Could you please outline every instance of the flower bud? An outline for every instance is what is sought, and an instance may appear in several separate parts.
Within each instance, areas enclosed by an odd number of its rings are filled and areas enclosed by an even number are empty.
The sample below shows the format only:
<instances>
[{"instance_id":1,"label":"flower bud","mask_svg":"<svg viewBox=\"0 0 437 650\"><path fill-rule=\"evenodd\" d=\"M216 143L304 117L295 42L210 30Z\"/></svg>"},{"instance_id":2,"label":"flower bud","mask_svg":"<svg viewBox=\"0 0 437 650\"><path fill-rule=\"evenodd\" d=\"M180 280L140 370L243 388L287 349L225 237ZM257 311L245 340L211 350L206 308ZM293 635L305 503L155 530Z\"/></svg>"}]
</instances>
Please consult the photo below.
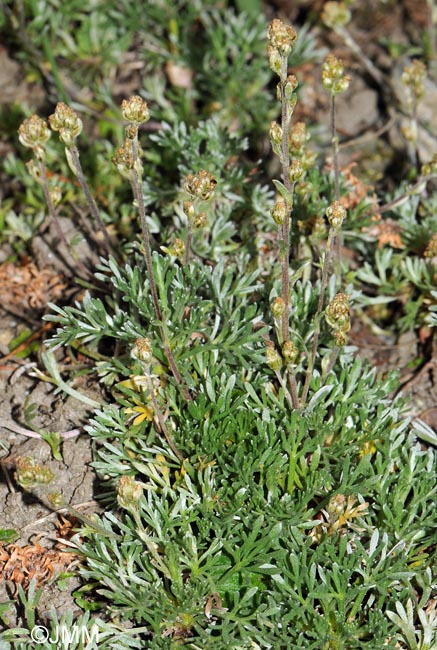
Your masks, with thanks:
<instances>
[{"instance_id":1,"label":"flower bud","mask_svg":"<svg viewBox=\"0 0 437 650\"><path fill-rule=\"evenodd\" d=\"M280 125L275 121L272 121L270 125L270 133L269 131L270 139L272 145L278 145L281 143L282 139L282 129Z\"/></svg>"},{"instance_id":2,"label":"flower bud","mask_svg":"<svg viewBox=\"0 0 437 650\"><path fill-rule=\"evenodd\" d=\"M173 246L174 254L181 260L185 253L185 244L183 240L179 238L176 238Z\"/></svg>"},{"instance_id":3,"label":"flower bud","mask_svg":"<svg viewBox=\"0 0 437 650\"><path fill-rule=\"evenodd\" d=\"M299 355L299 351L297 347L293 341L287 341L283 343L282 350L282 355L286 365L291 366L295 365Z\"/></svg>"},{"instance_id":4,"label":"flower bud","mask_svg":"<svg viewBox=\"0 0 437 650\"><path fill-rule=\"evenodd\" d=\"M194 205L192 201L184 201L183 204L183 208L185 213L190 220L194 219L195 211Z\"/></svg>"},{"instance_id":5,"label":"flower bud","mask_svg":"<svg viewBox=\"0 0 437 650\"><path fill-rule=\"evenodd\" d=\"M325 312L325 318L327 322L336 332L347 333L350 329L350 318L349 295L342 293L337 293L333 300L327 305Z\"/></svg>"},{"instance_id":6,"label":"flower bud","mask_svg":"<svg viewBox=\"0 0 437 650\"><path fill-rule=\"evenodd\" d=\"M121 106L122 115L125 120L136 125L143 123L149 120L149 114L147 102L137 95L131 97L127 100L123 100Z\"/></svg>"},{"instance_id":7,"label":"flower bud","mask_svg":"<svg viewBox=\"0 0 437 650\"><path fill-rule=\"evenodd\" d=\"M137 157L135 159L133 141L130 139L126 138L122 146L118 149L116 154L112 159L120 174L125 178L129 178L132 170L136 169L140 176L143 168L140 161L140 156L143 154L139 143L137 143ZM138 164L140 168L138 171Z\"/></svg>"},{"instance_id":8,"label":"flower bud","mask_svg":"<svg viewBox=\"0 0 437 650\"><path fill-rule=\"evenodd\" d=\"M278 200L271 211L271 214L274 220L277 225L282 225L286 219L289 209L285 201L281 200Z\"/></svg>"},{"instance_id":9,"label":"flower bud","mask_svg":"<svg viewBox=\"0 0 437 650\"><path fill-rule=\"evenodd\" d=\"M338 59L330 53L325 60L322 67L322 81L323 85L332 95L336 95L342 93L349 87L350 79L349 75L345 75L342 61Z\"/></svg>"},{"instance_id":10,"label":"flower bud","mask_svg":"<svg viewBox=\"0 0 437 650\"><path fill-rule=\"evenodd\" d=\"M199 213L194 217L193 224L194 228L198 229L203 228L206 226L207 220L207 216L205 211Z\"/></svg>"},{"instance_id":11,"label":"flower bud","mask_svg":"<svg viewBox=\"0 0 437 650\"><path fill-rule=\"evenodd\" d=\"M117 501L120 507L130 511L137 510L139 502L143 495L143 486L137 481L135 481L133 477L124 475L119 480L117 490Z\"/></svg>"},{"instance_id":12,"label":"flower bud","mask_svg":"<svg viewBox=\"0 0 437 650\"><path fill-rule=\"evenodd\" d=\"M282 359L280 355L274 347L266 347L266 357L267 363L272 370L277 371L281 370L282 364Z\"/></svg>"},{"instance_id":13,"label":"flower bud","mask_svg":"<svg viewBox=\"0 0 437 650\"><path fill-rule=\"evenodd\" d=\"M268 49L269 66L273 72L279 76L281 73L281 69L282 59L280 54L275 47L269 46Z\"/></svg>"},{"instance_id":14,"label":"flower bud","mask_svg":"<svg viewBox=\"0 0 437 650\"><path fill-rule=\"evenodd\" d=\"M139 360L149 365L152 361L153 358L151 342L150 339L145 337L146 338L140 338L136 340L134 345L131 351L131 356L135 359Z\"/></svg>"},{"instance_id":15,"label":"flower bud","mask_svg":"<svg viewBox=\"0 0 437 650\"><path fill-rule=\"evenodd\" d=\"M291 182L295 182L299 180L302 176L304 172L302 164L300 160L298 159L293 159L291 162L290 167L290 171L289 173Z\"/></svg>"},{"instance_id":16,"label":"flower bud","mask_svg":"<svg viewBox=\"0 0 437 650\"><path fill-rule=\"evenodd\" d=\"M59 186L54 186L56 187L51 188L49 192L50 196L52 202L55 207L61 202L62 198L62 192Z\"/></svg>"},{"instance_id":17,"label":"flower bud","mask_svg":"<svg viewBox=\"0 0 437 650\"><path fill-rule=\"evenodd\" d=\"M277 297L271 302L270 307L271 311L274 318L277 319L281 318L284 313L286 307L285 302L282 297Z\"/></svg>"},{"instance_id":18,"label":"flower bud","mask_svg":"<svg viewBox=\"0 0 437 650\"><path fill-rule=\"evenodd\" d=\"M330 226L336 230L340 228L343 222L346 217L346 210L343 206L339 201L334 201L326 210L326 215Z\"/></svg>"}]
</instances>

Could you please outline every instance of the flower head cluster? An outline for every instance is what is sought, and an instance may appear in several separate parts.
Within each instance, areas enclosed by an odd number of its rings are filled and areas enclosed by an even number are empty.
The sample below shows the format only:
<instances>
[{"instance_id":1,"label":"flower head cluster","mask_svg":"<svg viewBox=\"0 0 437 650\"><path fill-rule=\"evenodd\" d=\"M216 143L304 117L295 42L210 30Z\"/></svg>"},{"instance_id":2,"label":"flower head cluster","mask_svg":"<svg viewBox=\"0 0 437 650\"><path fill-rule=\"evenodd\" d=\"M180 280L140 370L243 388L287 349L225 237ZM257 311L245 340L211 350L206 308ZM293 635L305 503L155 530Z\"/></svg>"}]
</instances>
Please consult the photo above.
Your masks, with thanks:
<instances>
[{"instance_id":1,"label":"flower head cluster","mask_svg":"<svg viewBox=\"0 0 437 650\"><path fill-rule=\"evenodd\" d=\"M284 200L280 199L275 204L271 211L271 216L272 214L273 219L277 225L282 225L284 222L290 210L289 206L287 204Z\"/></svg>"},{"instance_id":2,"label":"flower head cluster","mask_svg":"<svg viewBox=\"0 0 437 650\"><path fill-rule=\"evenodd\" d=\"M290 128L288 141L290 154L291 156L299 158L305 171L309 169L315 164L316 154L312 150L308 149L306 145L310 137L309 133L304 122L297 122Z\"/></svg>"},{"instance_id":3,"label":"flower head cluster","mask_svg":"<svg viewBox=\"0 0 437 650\"><path fill-rule=\"evenodd\" d=\"M322 68L322 81L324 88L333 95L336 95L346 91L350 83L350 76L344 73L344 67L342 61L336 58L333 54L329 54L324 61Z\"/></svg>"},{"instance_id":4,"label":"flower head cluster","mask_svg":"<svg viewBox=\"0 0 437 650\"><path fill-rule=\"evenodd\" d=\"M425 93L424 81L426 76L426 65L421 61L417 59L412 62L410 66L406 66L403 71L401 78L402 84L408 89L417 102L422 98Z\"/></svg>"},{"instance_id":5,"label":"flower head cluster","mask_svg":"<svg viewBox=\"0 0 437 650\"><path fill-rule=\"evenodd\" d=\"M338 231L346 217L346 210L342 204L338 201L334 201L327 207L326 211L326 215L330 226Z\"/></svg>"},{"instance_id":6,"label":"flower head cluster","mask_svg":"<svg viewBox=\"0 0 437 650\"><path fill-rule=\"evenodd\" d=\"M133 139L126 138L122 146L118 149L116 154L112 159L120 174L125 178L129 178L131 172L134 168L138 169L141 164L139 160L142 153L141 147L139 143L137 143L137 158L135 155Z\"/></svg>"},{"instance_id":7,"label":"flower head cluster","mask_svg":"<svg viewBox=\"0 0 437 650\"><path fill-rule=\"evenodd\" d=\"M266 356L266 361L270 368L276 372L280 370L283 364L282 358L279 353L273 346L269 345L265 350Z\"/></svg>"},{"instance_id":8,"label":"flower head cluster","mask_svg":"<svg viewBox=\"0 0 437 650\"><path fill-rule=\"evenodd\" d=\"M117 500L120 507L130 511L136 510L143 495L143 487L141 483L135 480L132 476L125 475L120 477L117 489Z\"/></svg>"},{"instance_id":9,"label":"flower head cluster","mask_svg":"<svg viewBox=\"0 0 437 650\"><path fill-rule=\"evenodd\" d=\"M153 356L152 353L152 348L150 339L146 337L136 340L134 345L131 351L131 356L135 359L142 361L146 364L151 364Z\"/></svg>"},{"instance_id":10,"label":"flower head cluster","mask_svg":"<svg viewBox=\"0 0 437 650\"><path fill-rule=\"evenodd\" d=\"M299 356L299 351L296 345L293 341L290 340L283 343L282 348L282 355L285 362L287 366L295 366Z\"/></svg>"},{"instance_id":11,"label":"flower head cluster","mask_svg":"<svg viewBox=\"0 0 437 650\"><path fill-rule=\"evenodd\" d=\"M210 199L213 195L217 182L213 175L205 170L200 170L196 175L190 174L186 177L184 184L184 189L192 198L196 198L205 201Z\"/></svg>"},{"instance_id":12,"label":"flower head cluster","mask_svg":"<svg viewBox=\"0 0 437 650\"><path fill-rule=\"evenodd\" d=\"M288 57L294 46L297 36L296 32L293 27L284 23L279 19L274 19L268 29L268 38L270 43L270 47L274 49L282 57Z\"/></svg>"},{"instance_id":13,"label":"flower head cluster","mask_svg":"<svg viewBox=\"0 0 437 650\"><path fill-rule=\"evenodd\" d=\"M83 124L77 113L73 109L62 102L56 104L55 113L49 117L49 122L52 129L59 132L60 140L68 147L73 146L75 140L81 132L83 127Z\"/></svg>"},{"instance_id":14,"label":"flower head cluster","mask_svg":"<svg viewBox=\"0 0 437 650\"><path fill-rule=\"evenodd\" d=\"M137 95L135 95L126 100L126 99L122 101L121 107L123 118L127 121L137 126L149 120L149 112L147 102Z\"/></svg>"},{"instance_id":15,"label":"flower head cluster","mask_svg":"<svg viewBox=\"0 0 437 650\"><path fill-rule=\"evenodd\" d=\"M349 296L344 293L337 293L333 300L327 305L325 312L325 318L327 322L333 329L336 342L338 346L346 345L347 339L346 333L350 330L350 315Z\"/></svg>"},{"instance_id":16,"label":"flower head cluster","mask_svg":"<svg viewBox=\"0 0 437 650\"><path fill-rule=\"evenodd\" d=\"M33 115L22 122L18 130L19 138L20 143L24 146L38 151L44 148L44 146L50 137L50 131L45 120L44 120L37 115Z\"/></svg>"},{"instance_id":17,"label":"flower head cluster","mask_svg":"<svg viewBox=\"0 0 437 650\"><path fill-rule=\"evenodd\" d=\"M324 24L328 27L335 30L335 28L342 27L348 24L351 18L351 14L344 2L339 2L329 1L324 5L321 17Z\"/></svg>"}]
</instances>

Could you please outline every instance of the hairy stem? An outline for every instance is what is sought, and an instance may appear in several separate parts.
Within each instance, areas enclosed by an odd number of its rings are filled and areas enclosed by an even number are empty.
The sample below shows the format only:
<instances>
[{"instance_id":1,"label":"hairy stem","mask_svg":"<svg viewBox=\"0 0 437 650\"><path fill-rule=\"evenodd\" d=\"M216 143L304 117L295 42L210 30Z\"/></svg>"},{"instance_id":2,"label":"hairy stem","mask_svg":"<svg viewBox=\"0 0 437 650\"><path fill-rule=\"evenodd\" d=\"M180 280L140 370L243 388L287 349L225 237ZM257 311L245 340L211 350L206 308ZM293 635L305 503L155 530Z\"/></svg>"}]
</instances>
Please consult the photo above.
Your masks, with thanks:
<instances>
[{"instance_id":1,"label":"hairy stem","mask_svg":"<svg viewBox=\"0 0 437 650\"><path fill-rule=\"evenodd\" d=\"M138 208L143 236L146 266L148 273L150 289L156 317L159 323L163 344L164 352L175 380L179 385L186 400L190 402L192 398L188 389L184 384L182 377L178 369L171 350L167 325L163 317L159 302L158 293L154 275L151 250L150 237L150 233L147 222L145 208L144 199L141 187L140 178L137 167L138 157L138 143L137 134L133 141L133 150L134 164L131 173L130 178L132 190Z\"/></svg>"},{"instance_id":2,"label":"hairy stem","mask_svg":"<svg viewBox=\"0 0 437 650\"><path fill-rule=\"evenodd\" d=\"M95 220L103 236L106 248L108 253L115 253L109 237L107 230L103 221L96 203L91 193L80 163L79 152L76 146L74 145L68 148L79 183L84 194L89 208L93 217Z\"/></svg>"},{"instance_id":3,"label":"hairy stem","mask_svg":"<svg viewBox=\"0 0 437 650\"><path fill-rule=\"evenodd\" d=\"M147 383L150 394L154 408L155 413L158 419L161 430L165 437L167 442L179 460L183 462L184 458L183 454L177 447L175 443L173 438L167 428L163 414L159 406L153 387L150 372L150 368L146 366L145 371Z\"/></svg>"},{"instance_id":4,"label":"hairy stem","mask_svg":"<svg viewBox=\"0 0 437 650\"><path fill-rule=\"evenodd\" d=\"M314 368L321 326L321 319L324 303L324 297L328 282L328 273L334 245L336 232L334 228L330 228L327 242L325 255L323 263L322 276L319 296L318 301L317 310L314 319L314 330L312 346L306 374L302 397L302 405L305 405L308 394Z\"/></svg>"},{"instance_id":5,"label":"hairy stem","mask_svg":"<svg viewBox=\"0 0 437 650\"><path fill-rule=\"evenodd\" d=\"M289 262L290 254L290 238L291 216L292 206L289 205L282 225L280 229L280 238L282 241L282 259L281 296L284 302L285 306L284 312L281 318L282 339L284 343L289 340L289 312L290 290ZM289 130L290 126L291 114L288 101L285 96L284 89L287 78L287 59L283 59L280 78L281 98L281 125L282 129L281 152L281 165L284 185L291 198L293 196L294 184L290 178Z\"/></svg>"},{"instance_id":6,"label":"hairy stem","mask_svg":"<svg viewBox=\"0 0 437 650\"><path fill-rule=\"evenodd\" d=\"M40 160L38 160L40 174L41 178L44 197L47 205L50 217L55 225L58 234L61 241L70 255L73 261L80 269L84 277L90 277L90 272L79 258L76 260L71 252L70 247L63 232L52 200L50 194L46 170L44 163Z\"/></svg>"}]
</instances>

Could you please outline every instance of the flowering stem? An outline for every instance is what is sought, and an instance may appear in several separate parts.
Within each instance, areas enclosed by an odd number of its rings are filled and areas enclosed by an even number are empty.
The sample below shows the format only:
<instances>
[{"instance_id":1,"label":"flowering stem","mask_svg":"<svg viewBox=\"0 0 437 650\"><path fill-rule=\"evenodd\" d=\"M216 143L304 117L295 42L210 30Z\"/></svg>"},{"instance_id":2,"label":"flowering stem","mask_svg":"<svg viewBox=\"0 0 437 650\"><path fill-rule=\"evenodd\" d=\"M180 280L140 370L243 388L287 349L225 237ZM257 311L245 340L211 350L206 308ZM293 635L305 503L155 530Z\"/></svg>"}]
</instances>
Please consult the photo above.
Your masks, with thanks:
<instances>
[{"instance_id":1,"label":"flowering stem","mask_svg":"<svg viewBox=\"0 0 437 650\"><path fill-rule=\"evenodd\" d=\"M290 237L291 215L292 206L287 202L287 208L284 221L279 230L280 242L282 245L282 281L281 295L285 305L285 308L281 318L282 338L283 343L289 341L289 314L290 288L289 269L290 247ZM281 158L282 172L284 185L289 195L291 201L294 191L294 184L290 178L289 132L291 116L289 107L289 103L286 98L284 90L287 78L287 73L288 61L287 57L283 57L282 61L280 78L281 98L281 125L282 129L281 150Z\"/></svg>"},{"instance_id":2,"label":"flowering stem","mask_svg":"<svg viewBox=\"0 0 437 650\"><path fill-rule=\"evenodd\" d=\"M292 404L295 409L300 409L300 404L298 394L298 389L295 374L290 370L287 371L288 377L288 381L290 389L292 400Z\"/></svg>"},{"instance_id":3,"label":"flowering stem","mask_svg":"<svg viewBox=\"0 0 437 650\"><path fill-rule=\"evenodd\" d=\"M159 302L158 293L154 275L150 241L150 234L147 222L143 195L138 170L138 133L137 131L133 141L133 154L134 162L130 176L130 180L133 193L138 208L143 236L146 266L148 273L150 289L156 317L159 323L164 351L166 357L173 375L180 387L186 400L191 402L192 398L190 392L185 386L181 375L178 369L171 350L167 325L163 317Z\"/></svg>"},{"instance_id":4,"label":"flowering stem","mask_svg":"<svg viewBox=\"0 0 437 650\"><path fill-rule=\"evenodd\" d=\"M193 233L193 226L192 221L189 217L188 222L188 226L186 239L185 244L185 250L183 260L183 264L184 266L188 265L190 258L191 249L191 245Z\"/></svg>"},{"instance_id":5,"label":"flowering stem","mask_svg":"<svg viewBox=\"0 0 437 650\"><path fill-rule=\"evenodd\" d=\"M325 255L323 263L322 276L318 301L317 310L314 319L314 330L312 346L310 357L306 373L305 382L302 395L302 405L305 405L308 394L314 368L317 351L318 342L320 334L320 326L322 313L324 302L324 296L328 282L328 273L335 240L336 230L331 227L329 231Z\"/></svg>"},{"instance_id":6,"label":"flowering stem","mask_svg":"<svg viewBox=\"0 0 437 650\"><path fill-rule=\"evenodd\" d=\"M72 144L68 149L71 155L74 169L80 185L83 192L92 215L98 225L101 232L104 238L106 248L108 253L114 253L114 250L104 223L101 217L95 201L89 189L80 161L79 152L76 146Z\"/></svg>"},{"instance_id":7,"label":"flowering stem","mask_svg":"<svg viewBox=\"0 0 437 650\"><path fill-rule=\"evenodd\" d=\"M70 254L74 262L80 269L85 277L89 277L90 275L89 271L84 264L79 258L76 260L70 251L70 247L62 230L49 190L46 169L44 163L40 160L38 160L39 169L41 178L44 197L47 205L50 217L55 225L59 235L59 237L66 249Z\"/></svg>"},{"instance_id":8,"label":"flowering stem","mask_svg":"<svg viewBox=\"0 0 437 650\"><path fill-rule=\"evenodd\" d=\"M183 454L177 447L175 443L173 438L169 432L167 427L165 421L163 414L159 406L153 387L150 372L150 367L145 365L145 374L147 379L147 383L150 394L154 408L155 413L158 419L161 430L165 437L167 442L179 460L183 462L184 458Z\"/></svg>"}]
</instances>

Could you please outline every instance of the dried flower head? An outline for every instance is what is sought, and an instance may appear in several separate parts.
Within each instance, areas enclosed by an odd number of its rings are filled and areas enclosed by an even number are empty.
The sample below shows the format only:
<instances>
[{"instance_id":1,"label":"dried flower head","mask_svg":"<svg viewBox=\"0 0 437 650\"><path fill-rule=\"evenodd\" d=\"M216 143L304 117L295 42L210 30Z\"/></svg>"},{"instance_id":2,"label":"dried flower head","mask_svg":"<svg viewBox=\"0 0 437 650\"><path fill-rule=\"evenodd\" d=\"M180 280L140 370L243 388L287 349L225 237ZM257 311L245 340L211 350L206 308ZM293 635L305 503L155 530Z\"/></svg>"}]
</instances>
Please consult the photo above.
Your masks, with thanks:
<instances>
[{"instance_id":1,"label":"dried flower head","mask_svg":"<svg viewBox=\"0 0 437 650\"><path fill-rule=\"evenodd\" d=\"M323 23L328 27L332 29L339 27L343 27L348 24L351 18L351 13L344 2L338 2L330 1L325 3L321 16Z\"/></svg>"},{"instance_id":2,"label":"dried flower head","mask_svg":"<svg viewBox=\"0 0 437 650\"><path fill-rule=\"evenodd\" d=\"M194 175L190 174L186 177L184 184L184 188L187 193L194 198L202 200L209 200L213 195L217 182L213 175L205 170L201 170Z\"/></svg>"},{"instance_id":3,"label":"dried flower head","mask_svg":"<svg viewBox=\"0 0 437 650\"><path fill-rule=\"evenodd\" d=\"M60 140L68 147L73 146L75 140L81 132L83 127L82 121L74 110L63 102L59 102L56 107L54 113L49 118L49 122L52 129L59 132Z\"/></svg>"},{"instance_id":4,"label":"dried flower head","mask_svg":"<svg viewBox=\"0 0 437 650\"><path fill-rule=\"evenodd\" d=\"M332 95L336 95L342 93L349 87L350 81L350 76L344 74L344 67L342 61L336 58L333 54L328 54L322 67L322 81L323 85Z\"/></svg>"},{"instance_id":5,"label":"dried flower head","mask_svg":"<svg viewBox=\"0 0 437 650\"><path fill-rule=\"evenodd\" d=\"M137 95L134 95L127 100L123 100L121 106L122 115L125 120L135 125L141 124L149 120L149 112L147 102Z\"/></svg>"},{"instance_id":6,"label":"dried flower head","mask_svg":"<svg viewBox=\"0 0 437 650\"><path fill-rule=\"evenodd\" d=\"M38 147L43 147L50 137L50 131L45 120L44 120L37 115L33 115L22 122L18 130L19 141L23 146L34 149Z\"/></svg>"},{"instance_id":7,"label":"dried flower head","mask_svg":"<svg viewBox=\"0 0 437 650\"><path fill-rule=\"evenodd\" d=\"M268 38L272 47L276 49L280 56L286 57L290 54L294 46L297 36L296 32L293 27L284 23L279 19L274 19L269 26L268 31Z\"/></svg>"}]
</instances>

